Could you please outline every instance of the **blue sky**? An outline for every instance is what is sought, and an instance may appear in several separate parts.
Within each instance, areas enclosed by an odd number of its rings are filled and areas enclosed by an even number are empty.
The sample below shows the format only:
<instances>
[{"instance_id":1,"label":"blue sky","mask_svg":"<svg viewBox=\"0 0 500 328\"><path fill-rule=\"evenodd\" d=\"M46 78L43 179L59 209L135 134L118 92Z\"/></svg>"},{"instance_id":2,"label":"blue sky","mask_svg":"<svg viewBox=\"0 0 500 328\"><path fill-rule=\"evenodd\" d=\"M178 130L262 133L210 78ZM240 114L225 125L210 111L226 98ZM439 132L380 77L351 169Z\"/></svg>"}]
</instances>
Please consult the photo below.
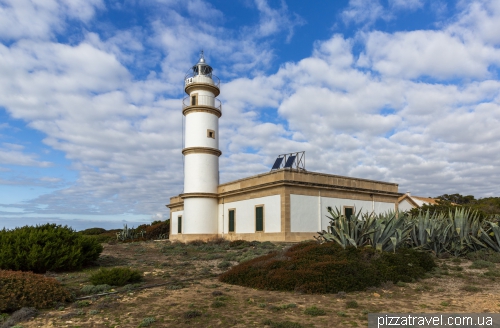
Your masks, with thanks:
<instances>
[{"instance_id":1,"label":"blue sky","mask_svg":"<svg viewBox=\"0 0 500 328\"><path fill-rule=\"evenodd\" d=\"M472 194L478 197L499 196L500 167L500 1L360 0L333 1L269 0L135 0L115 1L93 0L0 0L0 228L50 222L70 225L76 229L98 226L110 228L168 218L168 198L182 191L182 121L183 75L197 60L201 48L220 79L223 114L220 120L221 182L269 171L277 154L305 150L308 170L400 183L400 192L411 191L414 195L435 196L446 193Z\"/></svg>"}]
</instances>

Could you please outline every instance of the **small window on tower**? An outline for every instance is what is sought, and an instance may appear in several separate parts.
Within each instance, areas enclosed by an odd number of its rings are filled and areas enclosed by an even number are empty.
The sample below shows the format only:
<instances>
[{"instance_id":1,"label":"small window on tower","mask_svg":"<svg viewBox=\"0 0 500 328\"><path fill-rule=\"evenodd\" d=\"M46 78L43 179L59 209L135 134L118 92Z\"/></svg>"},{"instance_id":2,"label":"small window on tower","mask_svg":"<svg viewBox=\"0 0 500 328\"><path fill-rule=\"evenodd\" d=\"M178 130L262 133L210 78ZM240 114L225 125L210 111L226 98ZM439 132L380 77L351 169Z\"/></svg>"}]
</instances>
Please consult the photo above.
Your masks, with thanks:
<instances>
[{"instance_id":1,"label":"small window on tower","mask_svg":"<svg viewBox=\"0 0 500 328\"><path fill-rule=\"evenodd\" d=\"M192 96L191 97L191 104L192 106L197 105L197 97L198 96L194 95Z\"/></svg>"},{"instance_id":2,"label":"small window on tower","mask_svg":"<svg viewBox=\"0 0 500 328\"><path fill-rule=\"evenodd\" d=\"M213 130L207 129L207 137L210 138L215 139L215 131Z\"/></svg>"}]
</instances>

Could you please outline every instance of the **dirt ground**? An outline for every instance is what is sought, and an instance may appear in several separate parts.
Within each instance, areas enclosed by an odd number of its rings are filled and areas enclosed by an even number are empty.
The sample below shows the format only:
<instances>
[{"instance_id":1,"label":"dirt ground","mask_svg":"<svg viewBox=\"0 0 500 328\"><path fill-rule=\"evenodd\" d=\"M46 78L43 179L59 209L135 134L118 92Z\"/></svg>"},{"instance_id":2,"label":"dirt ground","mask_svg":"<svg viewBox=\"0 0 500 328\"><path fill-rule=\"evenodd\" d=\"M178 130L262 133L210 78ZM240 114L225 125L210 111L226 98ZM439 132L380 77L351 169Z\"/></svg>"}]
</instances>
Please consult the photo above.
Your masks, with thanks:
<instances>
[{"instance_id":1,"label":"dirt ground","mask_svg":"<svg viewBox=\"0 0 500 328\"><path fill-rule=\"evenodd\" d=\"M24 327L264 327L360 327L367 327L367 313L399 313L500 313L500 264L481 269L470 269L472 261L455 259L437 260L440 269L425 279L409 284L388 284L362 292L321 295L311 295L288 292L262 291L218 282L217 276L231 265L236 265L240 261L286 247L282 244L222 250L218 248L172 244L167 241L155 241L112 245L104 244L104 250L97 266L77 272L50 274L76 292L89 283L87 278L100 267L128 266L144 272L145 280L140 284L115 290L119 293L79 300L71 304L60 305L55 309L42 311L36 318L18 324Z\"/></svg>"}]
</instances>

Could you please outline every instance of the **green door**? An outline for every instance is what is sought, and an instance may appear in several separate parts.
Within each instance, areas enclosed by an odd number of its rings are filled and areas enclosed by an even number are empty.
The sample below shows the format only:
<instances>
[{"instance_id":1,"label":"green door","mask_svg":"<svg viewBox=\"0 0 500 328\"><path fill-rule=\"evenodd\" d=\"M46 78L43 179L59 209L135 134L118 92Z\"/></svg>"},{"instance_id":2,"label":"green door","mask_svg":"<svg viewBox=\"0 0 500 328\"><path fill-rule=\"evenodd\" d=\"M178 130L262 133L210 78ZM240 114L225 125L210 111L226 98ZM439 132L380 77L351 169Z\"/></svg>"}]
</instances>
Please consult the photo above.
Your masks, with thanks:
<instances>
[{"instance_id":1,"label":"green door","mask_svg":"<svg viewBox=\"0 0 500 328\"><path fill-rule=\"evenodd\" d=\"M233 210L229 210L229 232L234 232L235 228L235 211Z\"/></svg>"},{"instance_id":2,"label":"green door","mask_svg":"<svg viewBox=\"0 0 500 328\"><path fill-rule=\"evenodd\" d=\"M178 232L179 234L182 233L182 216L178 216Z\"/></svg>"},{"instance_id":3,"label":"green door","mask_svg":"<svg viewBox=\"0 0 500 328\"><path fill-rule=\"evenodd\" d=\"M261 205L260 207L256 207L256 231L263 231L263 208Z\"/></svg>"}]
</instances>

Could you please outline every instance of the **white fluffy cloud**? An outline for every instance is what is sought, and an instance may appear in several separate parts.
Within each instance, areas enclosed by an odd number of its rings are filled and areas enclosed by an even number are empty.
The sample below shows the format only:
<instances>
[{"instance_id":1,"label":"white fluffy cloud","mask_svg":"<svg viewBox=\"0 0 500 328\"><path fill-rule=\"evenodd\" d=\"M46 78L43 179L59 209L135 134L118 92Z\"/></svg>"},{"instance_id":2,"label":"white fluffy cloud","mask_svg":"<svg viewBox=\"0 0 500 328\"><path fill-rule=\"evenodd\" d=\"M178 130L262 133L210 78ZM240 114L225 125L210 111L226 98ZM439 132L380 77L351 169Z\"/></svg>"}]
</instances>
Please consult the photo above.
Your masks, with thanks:
<instances>
[{"instance_id":1,"label":"white fluffy cloud","mask_svg":"<svg viewBox=\"0 0 500 328\"><path fill-rule=\"evenodd\" d=\"M89 21L94 15L96 10L104 8L103 0L67 0L63 1L59 0L0 0L0 38L12 40L18 39L26 37L31 38L47 39L54 37L54 32L61 32L65 27L66 23L66 19L76 19L85 22Z\"/></svg>"},{"instance_id":2,"label":"white fluffy cloud","mask_svg":"<svg viewBox=\"0 0 500 328\"><path fill-rule=\"evenodd\" d=\"M494 194L499 183L500 147L500 83L497 75L500 59L498 34L492 33L500 20L498 1L476 1L465 7L455 20L440 29L390 33L366 31L351 39L339 34L315 43L310 56L299 61L285 63L275 73L265 73L274 53L268 39L284 33L290 37L300 20L284 6L274 9L265 1L255 1L261 24L232 33L216 24L222 13L205 1L162 1L167 7L151 21L150 30L135 27L128 30L116 30L105 35L85 30L77 41L65 44L54 41L53 36L70 18L88 22L97 10L104 9L100 1L70 2L61 7L56 2L0 1L0 16L26 17L22 10L39 10L40 28L35 31L22 25L16 34L0 23L0 37L16 41L0 45L0 103L12 117L24 120L28 126L45 134L44 144L64 153L79 177L71 186L46 194L19 206L36 213L147 214L157 219L168 213L164 206L168 198L182 191L182 115L180 110L183 73L192 65L201 37L208 49L207 58L223 57L226 66L213 68L226 79L222 85L223 115L220 121L221 181L227 181L267 171L277 154L305 150L308 170L398 182L403 192L408 190L428 196L451 192L473 193L478 196ZM50 164L11 141L0 146L0 164L46 167ZM348 22L371 23L384 13L377 3L352 0L343 17ZM211 18L201 23L179 14L178 7L195 17L201 5ZM61 184L60 177L42 176L38 183ZM419 8L421 1L413 1L406 9ZM151 61L157 61L162 69L151 69ZM401 6L402 2L393 0L392 7ZM134 74L134 69L141 70L142 78ZM362 51L359 57L354 50L355 46Z\"/></svg>"}]
</instances>

